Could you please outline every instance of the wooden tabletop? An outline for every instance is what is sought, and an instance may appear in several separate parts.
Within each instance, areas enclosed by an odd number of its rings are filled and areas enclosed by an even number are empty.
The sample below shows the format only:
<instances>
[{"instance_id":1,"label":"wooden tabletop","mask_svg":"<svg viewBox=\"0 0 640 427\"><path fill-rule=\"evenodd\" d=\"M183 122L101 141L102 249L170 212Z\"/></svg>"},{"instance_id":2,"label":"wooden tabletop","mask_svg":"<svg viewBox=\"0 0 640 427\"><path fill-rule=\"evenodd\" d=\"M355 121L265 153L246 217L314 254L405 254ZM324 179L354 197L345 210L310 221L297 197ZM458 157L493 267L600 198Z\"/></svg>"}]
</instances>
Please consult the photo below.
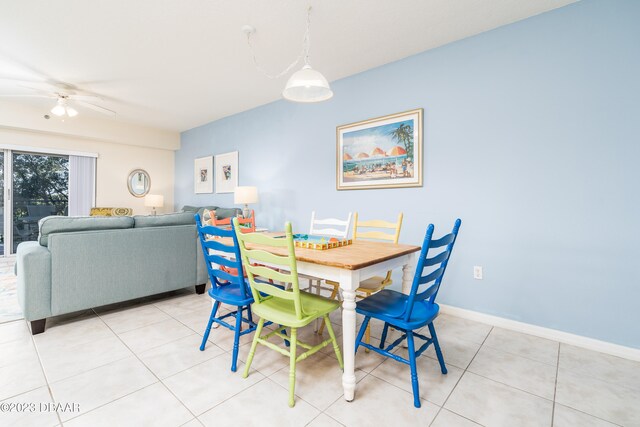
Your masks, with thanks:
<instances>
[{"instance_id":1,"label":"wooden tabletop","mask_svg":"<svg viewBox=\"0 0 640 427\"><path fill-rule=\"evenodd\" d=\"M360 240L356 240L350 245L331 249L319 250L295 247L296 260L350 270L356 270L394 258L422 250L419 246ZM248 249L265 249L272 253L279 255L288 255L287 248L277 248L254 244L248 244ZM283 233L265 233L266 235L273 236L283 235ZM222 239L223 244L227 244L223 241L228 239Z\"/></svg>"}]
</instances>

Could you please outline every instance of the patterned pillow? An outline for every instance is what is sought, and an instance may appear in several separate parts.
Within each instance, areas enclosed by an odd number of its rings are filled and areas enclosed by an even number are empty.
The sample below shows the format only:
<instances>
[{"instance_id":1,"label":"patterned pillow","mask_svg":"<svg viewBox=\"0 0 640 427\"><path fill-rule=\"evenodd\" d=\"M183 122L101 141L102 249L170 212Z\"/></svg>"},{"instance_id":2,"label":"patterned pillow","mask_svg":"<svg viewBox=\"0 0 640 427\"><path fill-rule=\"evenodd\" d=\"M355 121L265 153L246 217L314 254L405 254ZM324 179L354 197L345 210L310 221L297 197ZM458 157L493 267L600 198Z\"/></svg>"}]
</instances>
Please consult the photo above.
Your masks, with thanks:
<instances>
[{"instance_id":1,"label":"patterned pillow","mask_svg":"<svg viewBox=\"0 0 640 427\"><path fill-rule=\"evenodd\" d=\"M205 208L202 212L201 221L202 225L212 225L212 219L215 218L216 212L215 210L210 210Z\"/></svg>"},{"instance_id":2,"label":"patterned pillow","mask_svg":"<svg viewBox=\"0 0 640 427\"><path fill-rule=\"evenodd\" d=\"M118 207L120 208L106 207L95 207L90 209L90 216L105 216L109 217L116 216L130 216L133 214L133 210L130 208L126 208Z\"/></svg>"}]
</instances>

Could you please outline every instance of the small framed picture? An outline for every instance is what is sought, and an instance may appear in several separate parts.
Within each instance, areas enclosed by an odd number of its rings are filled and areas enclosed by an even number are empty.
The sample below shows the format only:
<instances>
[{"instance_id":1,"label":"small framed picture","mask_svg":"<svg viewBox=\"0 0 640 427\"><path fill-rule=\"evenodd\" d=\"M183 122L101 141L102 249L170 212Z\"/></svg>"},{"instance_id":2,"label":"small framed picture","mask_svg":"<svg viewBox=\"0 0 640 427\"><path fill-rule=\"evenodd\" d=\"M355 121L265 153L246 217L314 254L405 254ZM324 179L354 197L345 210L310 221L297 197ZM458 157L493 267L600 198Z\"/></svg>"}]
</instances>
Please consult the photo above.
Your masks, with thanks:
<instances>
[{"instance_id":1,"label":"small framed picture","mask_svg":"<svg viewBox=\"0 0 640 427\"><path fill-rule=\"evenodd\" d=\"M196 158L194 162L194 190L196 194L201 193L213 193L213 156L207 156L209 157Z\"/></svg>"},{"instance_id":2,"label":"small framed picture","mask_svg":"<svg viewBox=\"0 0 640 427\"><path fill-rule=\"evenodd\" d=\"M215 155L216 177L216 193L233 193L238 184L238 151Z\"/></svg>"},{"instance_id":3,"label":"small framed picture","mask_svg":"<svg viewBox=\"0 0 640 427\"><path fill-rule=\"evenodd\" d=\"M336 190L376 189L384 188L417 187L422 186L422 141L423 135L422 131L423 109L416 109L409 111L340 126L337 127L336 172Z\"/></svg>"}]
</instances>

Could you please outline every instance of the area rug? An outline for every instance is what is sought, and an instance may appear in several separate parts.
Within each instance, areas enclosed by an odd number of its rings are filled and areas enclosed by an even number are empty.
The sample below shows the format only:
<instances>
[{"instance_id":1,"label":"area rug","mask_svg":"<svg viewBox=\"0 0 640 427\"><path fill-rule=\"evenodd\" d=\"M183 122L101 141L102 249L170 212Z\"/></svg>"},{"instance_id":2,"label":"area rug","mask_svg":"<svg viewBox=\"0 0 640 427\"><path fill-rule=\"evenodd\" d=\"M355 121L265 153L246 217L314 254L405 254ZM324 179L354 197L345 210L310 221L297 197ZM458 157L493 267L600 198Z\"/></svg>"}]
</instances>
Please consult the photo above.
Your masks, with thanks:
<instances>
[{"instance_id":1,"label":"area rug","mask_svg":"<svg viewBox=\"0 0 640 427\"><path fill-rule=\"evenodd\" d=\"M14 272L14 260L6 259L0 259L0 324L11 321L22 319L23 315L20 308L17 297L16 283L17 281Z\"/></svg>"}]
</instances>

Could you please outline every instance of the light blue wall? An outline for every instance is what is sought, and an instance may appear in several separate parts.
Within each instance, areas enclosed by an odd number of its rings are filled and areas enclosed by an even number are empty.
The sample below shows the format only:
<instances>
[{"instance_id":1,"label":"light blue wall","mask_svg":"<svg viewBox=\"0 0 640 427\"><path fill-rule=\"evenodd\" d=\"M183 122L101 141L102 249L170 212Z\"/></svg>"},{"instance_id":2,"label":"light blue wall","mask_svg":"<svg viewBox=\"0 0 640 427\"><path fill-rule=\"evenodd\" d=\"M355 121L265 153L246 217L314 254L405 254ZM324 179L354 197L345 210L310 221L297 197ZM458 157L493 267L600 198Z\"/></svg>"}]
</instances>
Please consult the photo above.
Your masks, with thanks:
<instances>
[{"instance_id":1,"label":"light blue wall","mask_svg":"<svg viewBox=\"0 0 640 427\"><path fill-rule=\"evenodd\" d=\"M306 230L312 208L323 217L358 210L363 218L394 218L398 211L406 213L401 241L419 244L428 223L435 223L437 232L448 230L457 216L463 219L460 237L439 299L443 303L621 344L640 348L640 165L640 1L584 1L332 83L335 98L319 105L300 105L279 101L184 132L181 150L176 153L176 204L202 204L232 205L232 195L193 195L193 161L196 157L236 150L240 152L240 185L258 185L261 199L256 208L260 225L278 229L288 218L298 230ZM335 188L335 126L419 107L424 108L424 188L337 192ZM473 265L484 266L484 281L472 279Z\"/></svg>"}]
</instances>

